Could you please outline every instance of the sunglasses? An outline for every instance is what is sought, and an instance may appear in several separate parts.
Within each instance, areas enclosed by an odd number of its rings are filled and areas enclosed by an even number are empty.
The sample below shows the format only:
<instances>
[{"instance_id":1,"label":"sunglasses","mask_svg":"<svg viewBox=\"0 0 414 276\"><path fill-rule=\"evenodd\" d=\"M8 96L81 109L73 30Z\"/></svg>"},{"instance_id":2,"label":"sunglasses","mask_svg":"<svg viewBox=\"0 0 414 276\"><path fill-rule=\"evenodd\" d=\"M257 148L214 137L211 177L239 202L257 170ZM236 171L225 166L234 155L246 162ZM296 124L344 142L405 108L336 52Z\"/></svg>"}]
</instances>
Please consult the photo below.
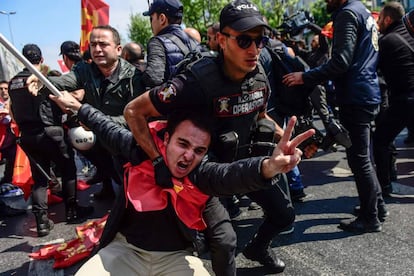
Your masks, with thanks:
<instances>
[{"instance_id":1,"label":"sunglasses","mask_svg":"<svg viewBox=\"0 0 414 276\"><path fill-rule=\"evenodd\" d=\"M254 42L257 48L261 49L265 47L268 43L269 41L269 37L265 36L261 36L256 38L251 38L250 36L246 35L242 35L234 36L224 32L221 32L222 34L231 39L237 40L236 41L238 45L241 49L246 49L250 47L252 43L253 42Z\"/></svg>"}]
</instances>

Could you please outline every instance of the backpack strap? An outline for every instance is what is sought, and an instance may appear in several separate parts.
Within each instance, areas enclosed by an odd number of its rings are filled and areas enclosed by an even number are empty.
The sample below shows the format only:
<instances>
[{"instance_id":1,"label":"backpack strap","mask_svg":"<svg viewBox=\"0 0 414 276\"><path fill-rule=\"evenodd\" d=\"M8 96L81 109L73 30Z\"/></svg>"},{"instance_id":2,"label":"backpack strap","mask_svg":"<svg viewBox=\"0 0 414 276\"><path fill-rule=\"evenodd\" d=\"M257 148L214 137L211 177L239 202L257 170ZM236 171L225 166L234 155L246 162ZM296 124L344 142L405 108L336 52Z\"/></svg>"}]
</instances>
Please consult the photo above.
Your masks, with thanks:
<instances>
[{"instance_id":1,"label":"backpack strap","mask_svg":"<svg viewBox=\"0 0 414 276\"><path fill-rule=\"evenodd\" d=\"M190 48L185 45L180 38L175 35L171 33L165 33L163 36L167 37L169 39L181 50L185 57L191 50L195 49L195 43L192 39L188 40L190 41Z\"/></svg>"},{"instance_id":2,"label":"backpack strap","mask_svg":"<svg viewBox=\"0 0 414 276\"><path fill-rule=\"evenodd\" d=\"M277 62L277 64L281 66L283 70L283 71L288 72L292 71L287 67L287 66L282 60L279 54L277 49L269 47L270 46L265 46L268 50L271 56L273 61Z\"/></svg>"}]
</instances>

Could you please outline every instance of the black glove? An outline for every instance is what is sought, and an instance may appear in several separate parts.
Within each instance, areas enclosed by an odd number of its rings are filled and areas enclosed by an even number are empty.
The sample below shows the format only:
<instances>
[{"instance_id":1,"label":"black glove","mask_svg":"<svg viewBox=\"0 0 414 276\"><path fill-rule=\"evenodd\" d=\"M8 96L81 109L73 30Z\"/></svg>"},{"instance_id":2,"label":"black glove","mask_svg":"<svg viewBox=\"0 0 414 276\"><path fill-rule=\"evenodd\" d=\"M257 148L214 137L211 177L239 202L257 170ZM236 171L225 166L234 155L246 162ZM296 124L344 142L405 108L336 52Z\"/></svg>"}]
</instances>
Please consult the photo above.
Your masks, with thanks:
<instances>
[{"instance_id":1,"label":"black glove","mask_svg":"<svg viewBox=\"0 0 414 276\"><path fill-rule=\"evenodd\" d=\"M159 156L152 161L153 167L154 165L155 180L157 185L163 188L171 188L173 187L172 178L171 180L172 175L170 171L165 162L164 158L161 156Z\"/></svg>"}]
</instances>

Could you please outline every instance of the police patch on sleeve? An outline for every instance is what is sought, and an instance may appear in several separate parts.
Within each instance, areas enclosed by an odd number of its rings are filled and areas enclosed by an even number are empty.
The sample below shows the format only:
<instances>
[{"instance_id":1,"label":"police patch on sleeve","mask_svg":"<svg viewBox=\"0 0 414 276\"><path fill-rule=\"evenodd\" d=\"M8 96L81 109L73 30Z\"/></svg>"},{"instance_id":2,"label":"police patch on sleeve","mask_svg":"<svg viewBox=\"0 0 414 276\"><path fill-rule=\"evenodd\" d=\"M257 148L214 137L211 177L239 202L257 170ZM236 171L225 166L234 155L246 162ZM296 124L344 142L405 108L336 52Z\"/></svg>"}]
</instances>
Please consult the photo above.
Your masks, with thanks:
<instances>
[{"instance_id":1,"label":"police patch on sleeve","mask_svg":"<svg viewBox=\"0 0 414 276\"><path fill-rule=\"evenodd\" d=\"M164 103L168 103L172 101L172 100L176 95L176 89L174 85L172 84L169 84L165 85L164 87L164 85L160 87L160 88L157 92L158 97L160 101Z\"/></svg>"}]
</instances>

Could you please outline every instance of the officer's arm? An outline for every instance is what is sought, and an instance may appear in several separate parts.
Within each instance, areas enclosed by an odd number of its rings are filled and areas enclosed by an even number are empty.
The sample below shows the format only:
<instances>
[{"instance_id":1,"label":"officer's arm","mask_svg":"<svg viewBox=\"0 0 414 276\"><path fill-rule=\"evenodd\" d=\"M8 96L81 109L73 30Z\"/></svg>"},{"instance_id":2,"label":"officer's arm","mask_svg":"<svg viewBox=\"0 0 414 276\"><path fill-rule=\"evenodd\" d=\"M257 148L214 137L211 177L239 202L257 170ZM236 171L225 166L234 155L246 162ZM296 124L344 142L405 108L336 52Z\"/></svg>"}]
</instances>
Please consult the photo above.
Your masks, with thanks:
<instances>
[{"instance_id":1,"label":"officer's arm","mask_svg":"<svg viewBox=\"0 0 414 276\"><path fill-rule=\"evenodd\" d=\"M154 117L161 116L152 103L149 94L149 90L127 104L124 110L124 116L129 127L136 141L147 154L150 159L153 160L159 156L161 156L154 142L149 130L148 126L147 121L149 117Z\"/></svg>"}]
</instances>

